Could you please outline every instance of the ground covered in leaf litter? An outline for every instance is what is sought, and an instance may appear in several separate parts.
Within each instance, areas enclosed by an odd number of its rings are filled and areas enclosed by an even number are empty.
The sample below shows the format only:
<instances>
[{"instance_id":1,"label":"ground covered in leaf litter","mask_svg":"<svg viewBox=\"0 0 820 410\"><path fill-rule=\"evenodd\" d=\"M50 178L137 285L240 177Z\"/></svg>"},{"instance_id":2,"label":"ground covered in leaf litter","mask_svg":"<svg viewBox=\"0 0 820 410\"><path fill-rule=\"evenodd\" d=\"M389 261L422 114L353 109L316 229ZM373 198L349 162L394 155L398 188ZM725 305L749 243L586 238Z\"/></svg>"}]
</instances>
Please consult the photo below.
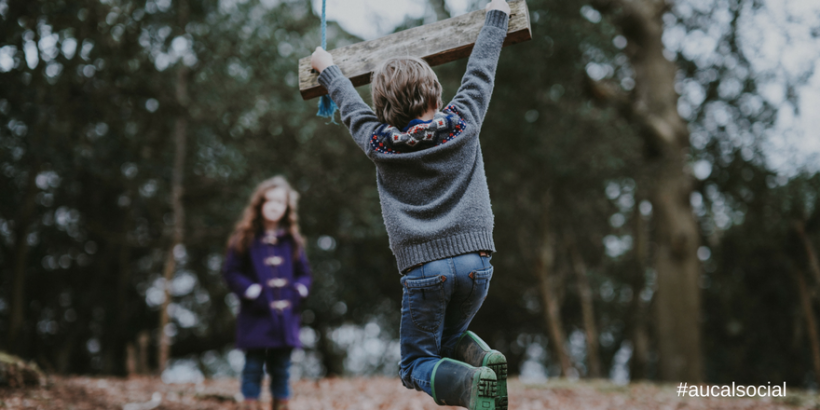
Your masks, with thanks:
<instances>
[{"instance_id":1,"label":"ground covered in leaf litter","mask_svg":"<svg viewBox=\"0 0 820 410\"><path fill-rule=\"evenodd\" d=\"M199 384L166 384L156 378L141 377L128 379L81 377L51 377L46 387L30 387L15 389L0 386L0 409L41 410L182 410L230 410L239 409L235 399L239 388L237 379L208 380ZM673 385L637 384L619 386L603 381L583 381L573 382L561 380L529 385L513 378L510 383L510 410L575 410L634 409L638 410L693 409L737 410L744 409L820 409L820 399L817 395L790 389L786 398L768 399L730 398L678 398ZM438 406L423 393L405 389L397 378L334 378L315 381L304 380L294 383L291 410L428 410L457 408ZM262 396L267 410L270 397Z\"/></svg>"}]
</instances>

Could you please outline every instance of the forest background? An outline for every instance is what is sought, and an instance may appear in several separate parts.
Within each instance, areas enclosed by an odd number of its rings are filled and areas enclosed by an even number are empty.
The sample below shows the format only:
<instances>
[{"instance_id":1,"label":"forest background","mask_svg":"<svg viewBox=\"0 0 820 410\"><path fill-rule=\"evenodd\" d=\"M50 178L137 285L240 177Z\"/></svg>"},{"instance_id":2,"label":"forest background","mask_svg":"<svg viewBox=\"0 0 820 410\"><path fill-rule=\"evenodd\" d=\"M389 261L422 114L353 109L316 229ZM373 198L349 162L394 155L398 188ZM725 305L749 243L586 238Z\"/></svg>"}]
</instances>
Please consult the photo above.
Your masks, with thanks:
<instances>
[{"instance_id":1,"label":"forest background","mask_svg":"<svg viewBox=\"0 0 820 410\"><path fill-rule=\"evenodd\" d=\"M820 8L806 1L718 0L598 0L586 1L528 0L534 40L503 49L493 100L481 136L496 222L495 274L491 292L473 328L509 357L512 372L533 380L560 376L642 380L779 383L816 389L820 372L820 341L816 319L820 281L820 177L816 153L820 138L810 119L820 99ZM397 373L400 294L397 272L381 217L373 168L342 127L316 117L316 103L300 100L295 62L320 44L318 1L294 0L0 0L0 347L58 374L161 374L166 382L237 375L243 355L232 348L237 301L219 277L227 238L255 183L277 173L287 176L302 194L301 219L316 284L303 312L305 349L294 354L296 377ZM484 5L433 0L405 2L416 7L395 20L371 18L375 31L359 30L358 36L374 36L438 20ZM329 49L358 42L353 23L330 1ZM436 67L447 101L457 89L466 61Z\"/></svg>"}]
</instances>

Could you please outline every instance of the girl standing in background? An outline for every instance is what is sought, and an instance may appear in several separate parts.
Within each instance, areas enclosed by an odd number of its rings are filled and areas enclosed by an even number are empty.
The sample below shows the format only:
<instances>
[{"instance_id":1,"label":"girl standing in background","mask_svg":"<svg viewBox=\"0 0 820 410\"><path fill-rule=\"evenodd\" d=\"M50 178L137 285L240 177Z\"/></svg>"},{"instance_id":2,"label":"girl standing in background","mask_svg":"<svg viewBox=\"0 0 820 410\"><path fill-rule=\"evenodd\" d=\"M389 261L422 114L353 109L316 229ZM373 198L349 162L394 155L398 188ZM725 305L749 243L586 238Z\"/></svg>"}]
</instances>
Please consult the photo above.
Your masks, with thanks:
<instances>
[{"instance_id":1,"label":"girl standing in background","mask_svg":"<svg viewBox=\"0 0 820 410\"><path fill-rule=\"evenodd\" d=\"M256 187L244 212L228 242L228 249L223 275L230 289L241 300L237 323L236 347L245 351L245 362L241 382L241 391L244 397L243 409L260 410L259 398L265 365L269 374L273 410L287 410L290 396L289 379L290 356L293 349L302 347L299 339L300 321L299 307L302 301L308 295L312 280L304 249L304 240L299 231L297 211L298 193L292 189L284 177L277 176L262 182Z\"/></svg>"}]
</instances>

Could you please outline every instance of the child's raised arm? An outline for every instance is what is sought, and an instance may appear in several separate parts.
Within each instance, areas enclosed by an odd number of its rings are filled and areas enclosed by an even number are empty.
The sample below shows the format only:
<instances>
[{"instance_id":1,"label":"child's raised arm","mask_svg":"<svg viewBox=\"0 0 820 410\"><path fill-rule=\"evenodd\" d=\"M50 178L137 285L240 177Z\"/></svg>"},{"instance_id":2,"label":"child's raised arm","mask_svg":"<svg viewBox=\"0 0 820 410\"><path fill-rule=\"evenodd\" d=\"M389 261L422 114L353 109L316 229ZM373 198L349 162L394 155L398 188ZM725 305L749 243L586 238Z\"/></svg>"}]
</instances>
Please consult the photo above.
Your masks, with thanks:
<instances>
[{"instance_id":1,"label":"child's raised arm","mask_svg":"<svg viewBox=\"0 0 820 410\"><path fill-rule=\"evenodd\" d=\"M455 105L468 122L479 124L483 122L491 97L498 60L507 31L510 9L505 0L493 0L487 6L487 13L484 26L480 32L475 44L459 89L451 103Z\"/></svg>"},{"instance_id":2,"label":"child's raised arm","mask_svg":"<svg viewBox=\"0 0 820 410\"><path fill-rule=\"evenodd\" d=\"M376 115L372 110L362 99L349 80L342 73L338 66L333 65L333 60L331 55L321 47L317 47L316 51L312 54L311 61L313 68L320 73L319 81L328 91L334 102L338 105L343 123L348 127L355 142L369 156L372 150L369 143L370 138L375 134L377 128L381 125Z\"/></svg>"}]
</instances>

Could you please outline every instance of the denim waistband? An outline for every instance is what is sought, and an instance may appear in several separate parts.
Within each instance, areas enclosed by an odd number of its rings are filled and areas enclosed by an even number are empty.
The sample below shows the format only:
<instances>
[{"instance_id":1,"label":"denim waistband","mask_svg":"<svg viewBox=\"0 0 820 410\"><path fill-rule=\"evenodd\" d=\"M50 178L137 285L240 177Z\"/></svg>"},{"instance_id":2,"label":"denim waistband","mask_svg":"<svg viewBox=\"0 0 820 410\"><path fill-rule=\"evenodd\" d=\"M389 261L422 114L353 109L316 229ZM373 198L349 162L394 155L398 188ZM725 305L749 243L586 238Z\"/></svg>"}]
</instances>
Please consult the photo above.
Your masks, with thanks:
<instances>
[{"instance_id":1,"label":"denim waistband","mask_svg":"<svg viewBox=\"0 0 820 410\"><path fill-rule=\"evenodd\" d=\"M430 262L419 263L415 265L409 267L400 272L400 275L404 275L417 268L424 265L424 264L433 262L435 261L428 261ZM483 257L491 256L493 252L491 251L485 250L481 250L483 251L471 252L466 254L476 253ZM460 255L454 255L456 256L451 256L453 257L462 256Z\"/></svg>"}]
</instances>

